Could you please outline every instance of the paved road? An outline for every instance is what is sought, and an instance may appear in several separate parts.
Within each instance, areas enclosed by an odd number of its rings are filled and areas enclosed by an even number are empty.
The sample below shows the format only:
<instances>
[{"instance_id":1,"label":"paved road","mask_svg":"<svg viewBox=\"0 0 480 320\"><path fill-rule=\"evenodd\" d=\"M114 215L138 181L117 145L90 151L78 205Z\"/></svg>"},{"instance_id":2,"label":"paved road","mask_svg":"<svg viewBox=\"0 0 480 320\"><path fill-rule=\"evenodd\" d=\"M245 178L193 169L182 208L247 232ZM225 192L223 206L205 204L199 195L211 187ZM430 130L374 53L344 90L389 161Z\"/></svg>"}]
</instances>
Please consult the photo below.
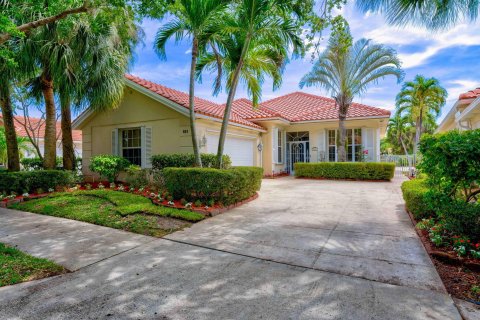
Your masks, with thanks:
<instances>
[{"instance_id":1,"label":"paved road","mask_svg":"<svg viewBox=\"0 0 480 320\"><path fill-rule=\"evenodd\" d=\"M258 200L170 235L165 239L154 239L78 222L0 209L0 242L16 244L23 250L61 262L75 272L55 277L0 289L0 319L94 319L98 318L133 319L461 319L452 301L445 292L440 279L415 233L403 209L398 180L387 183L298 180L283 178L274 180L265 180Z\"/></svg>"}]
</instances>

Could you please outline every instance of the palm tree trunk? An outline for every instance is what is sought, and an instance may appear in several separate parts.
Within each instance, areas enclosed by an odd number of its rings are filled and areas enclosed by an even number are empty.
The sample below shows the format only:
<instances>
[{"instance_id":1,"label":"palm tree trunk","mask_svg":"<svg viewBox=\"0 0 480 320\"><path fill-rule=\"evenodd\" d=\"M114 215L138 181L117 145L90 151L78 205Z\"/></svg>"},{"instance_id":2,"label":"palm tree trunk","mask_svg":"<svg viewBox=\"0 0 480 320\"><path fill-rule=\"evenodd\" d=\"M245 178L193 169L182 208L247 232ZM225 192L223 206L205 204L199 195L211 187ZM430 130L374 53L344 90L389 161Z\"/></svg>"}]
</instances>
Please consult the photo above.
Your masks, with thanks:
<instances>
[{"instance_id":1,"label":"palm tree trunk","mask_svg":"<svg viewBox=\"0 0 480 320\"><path fill-rule=\"evenodd\" d=\"M202 164L200 152L198 144L196 129L195 114L195 107L194 103L195 95L195 74L197 62L198 54L198 38L194 37L192 45L192 53L191 62L189 90L189 117L192 142L195 160L195 165L201 168Z\"/></svg>"},{"instance_id":2,"label":"palm tree trunk","mask_svg":"<svg viewBox=\"0 0 480 320\"><path fill-rule=\"evenodd\" d=\"M70 170L72 171L76 169L75 162L75 157L73 139L72 134L71 111L71 103L70 98L68 94L60 93L61 115L62 144L63 162L63 168L66 170Z\"/></svg>"},{"instance_id":3,"label":"palm tree trunk","mask_svg":"<svg viewBox=\"0 0 480 320\"><path fill-rule=\"evenodd\" d=\"M56 143L57 139L56 132L56 111L54 98L53 81L51 76L48 71L49 70L44 70L41 76L41 87L45 102L46 117L45 122L44 149L44 162L43 160L44 169L56 169Z\"/></svg>"},{"instance_id":4,"label":"palm tree trunk","mask_svg":"<svg viewBox=\"0 0 480 320\"><path fill-rule=\"evenodd\" d=\"M416 123L415 141L414 148L414 154L417 154L418 150L418 146L421 138L423 123L422 114L421 112L417 122Z\"/></svg>"},{"instance_id":5,"label":"palm tree trunk","mask_svg":"<svg viewBox=\"0 0 480 320\"><path fill-rule=\"evenodd\" d=\"M5 130L7 149L7 166L10 171L20 171L20 162L18 145L17 138L15 130L14 117L10 94L10 88L8 84L4 86L3 90L0 90L0 99L1 107L2 111L3 123Z\"/></svg>"},{"instance_id":6,"label":"palm tree trunk","mask_svg":"<svg viewBox=\"0 0 480 320\"><path fill-rule=\"evenodd\" d=\"M228 95L223 117L222 124L217 152L217 164L220 169L223 165L223 156L224 148L228 126L232 105L235 98L236 91L238 84L241 71L243 64L251 39L251 34L248 34L245 40L239 60L239 62L235 70L233 77L231 86Z\"/></svg>"},{"instance_id":7,"label":"palm tree trunk","mask_svg":"<svg viewBox=\"0 0 480 320\"><path fill-rule=\"evenodd\" d=\"M338 107L339 125L339 135L338 158L338 162L346 162L347 159L345 146L346 144L346 132L345 123L349 106L349 104L345 96L343 95L335 99L337 103Z\"/></svg>"}]
</instances>

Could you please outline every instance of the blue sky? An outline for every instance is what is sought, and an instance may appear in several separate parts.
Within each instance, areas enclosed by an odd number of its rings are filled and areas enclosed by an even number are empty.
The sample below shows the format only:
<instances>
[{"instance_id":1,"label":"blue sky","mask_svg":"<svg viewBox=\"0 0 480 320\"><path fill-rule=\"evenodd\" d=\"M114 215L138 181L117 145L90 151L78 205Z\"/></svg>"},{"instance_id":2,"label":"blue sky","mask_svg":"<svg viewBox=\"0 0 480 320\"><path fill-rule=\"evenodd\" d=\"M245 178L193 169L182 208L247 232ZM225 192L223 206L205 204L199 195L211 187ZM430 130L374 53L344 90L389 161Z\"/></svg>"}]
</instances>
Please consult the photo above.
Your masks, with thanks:
<instances>
[{"instance_id":1,"label":"blue sky","mask_svg":"<svg viewBox=\"0 0 480 320\"><path fill-rule=\"evenodd\" d=\"M362 14L350 3L339 12L348 20L354 39L365 38L387 45L395 49L403 63L403 68L406 74L405 80L412 80L418 73L428 77L436 77L449 93L448 101L442 113L446 114L461 93L480 86L480 23L470 24L460 24L451 30L435 33L411 26L400 28L387 25L381 15ZM137 46L135 61L129 73L179 90L188 91L189 66L190 58L188 41L175 45L172 40L167 46L167 61L160 61L153 49L153 40L156 32L161 25L162 21L144 20L142 24L145 35L143 43ZM302 60L294 60L285 68L282 87L276 91L272 90L271 82L266 81L263 88L263 101L283 94L299 90L298 83L302 76L311 69L312 63L309 54ZM392 78L386 78L370 88L364 96L356 98L355 101L392 110L395 104L395 97L401 86ZM202 84L197 84L195 95L218 102L224 102L226 98L225 91L213 98L211 89L212 77L205 75ZM322 95L327 94L318 88L308 88L301 91ZM248 97L245 88L240 87L237 93L237 98ZM322 45L326 44L329 33L325 33Z\"/></svg>"}]
</instances>

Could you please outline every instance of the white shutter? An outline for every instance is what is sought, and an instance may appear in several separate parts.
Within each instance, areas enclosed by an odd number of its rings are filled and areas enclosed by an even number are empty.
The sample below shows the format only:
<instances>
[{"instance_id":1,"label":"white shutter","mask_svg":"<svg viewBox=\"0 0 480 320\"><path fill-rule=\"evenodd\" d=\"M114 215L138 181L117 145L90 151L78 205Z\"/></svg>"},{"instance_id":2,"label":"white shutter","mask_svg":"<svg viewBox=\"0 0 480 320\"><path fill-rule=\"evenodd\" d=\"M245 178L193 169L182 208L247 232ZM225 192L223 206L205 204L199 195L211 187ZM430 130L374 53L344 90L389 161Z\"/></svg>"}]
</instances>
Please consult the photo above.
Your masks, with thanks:
<instances>
[{"instance_id":1,"label":"white shutter","mask_svg":"<svg viewBox=\"0 0 480 320\"><path fill-rule=\"evenodd\" d=\"M364 152L368 152L365 156L366 160L369 161L374 161L374 154L375 150L374 143L374 129L372 128L362 128L362 140L363 148Z\"/></svg>"},{"instance_id":2,"label":"white shutter","mask_svg":"<svg viewBox=\"0 0 480 320\"><path fill-rule=\"evenodd\" d=\"M113 130L112 131L111 135L112 133L111 140L112 146L111 151L112 155L119 155L119 149L118 132L119 131L117 128Z\"/></svg>"},{"instance_id":3,"label":"white shutter","mask_svg":"<svg viewBox=\"0 0 480 320\"><path fill-rule=\"evenodd\" d=\"M274 128L272 134L273 132L273 139L272 143L273 147L272 153L273 151L273 161L276 165L277 164L279 159L278 158L278 151L277 153L278 147L278 128Z\"/></svg>"},{"instance_id":4,"label":"white shutter","mask_svg":"<svg viewBox=\"0 0 480 320\"><path fill-rule=\"evenodd\" d=\"M151 146L152 132L152 128L143 126L141 128L141 148L142 164L142 168L151 168Z\"/></svg>"}]
</instances>

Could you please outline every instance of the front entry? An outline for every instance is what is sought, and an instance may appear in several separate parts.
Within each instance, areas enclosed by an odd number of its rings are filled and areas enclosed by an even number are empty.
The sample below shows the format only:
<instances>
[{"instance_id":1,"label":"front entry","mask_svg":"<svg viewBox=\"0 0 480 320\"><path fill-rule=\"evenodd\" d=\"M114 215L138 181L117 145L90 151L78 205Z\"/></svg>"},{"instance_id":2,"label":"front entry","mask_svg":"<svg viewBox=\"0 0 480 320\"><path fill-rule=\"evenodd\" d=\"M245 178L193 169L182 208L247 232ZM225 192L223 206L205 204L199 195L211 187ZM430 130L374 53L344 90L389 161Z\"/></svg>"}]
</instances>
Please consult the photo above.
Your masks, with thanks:
<instances>
[{"instance_id":1,"label":"front entry","mask_svg":"<svg viewBox=\"0 0 480 320\"><path fill-rule=\"evenodd\" d=\"M294 170L294 163L301 162L310 162L309 133L307 132L287 132L287 160L288 164L287 168L289 173L293 174Z\"/></svg>"}]
</instances>

